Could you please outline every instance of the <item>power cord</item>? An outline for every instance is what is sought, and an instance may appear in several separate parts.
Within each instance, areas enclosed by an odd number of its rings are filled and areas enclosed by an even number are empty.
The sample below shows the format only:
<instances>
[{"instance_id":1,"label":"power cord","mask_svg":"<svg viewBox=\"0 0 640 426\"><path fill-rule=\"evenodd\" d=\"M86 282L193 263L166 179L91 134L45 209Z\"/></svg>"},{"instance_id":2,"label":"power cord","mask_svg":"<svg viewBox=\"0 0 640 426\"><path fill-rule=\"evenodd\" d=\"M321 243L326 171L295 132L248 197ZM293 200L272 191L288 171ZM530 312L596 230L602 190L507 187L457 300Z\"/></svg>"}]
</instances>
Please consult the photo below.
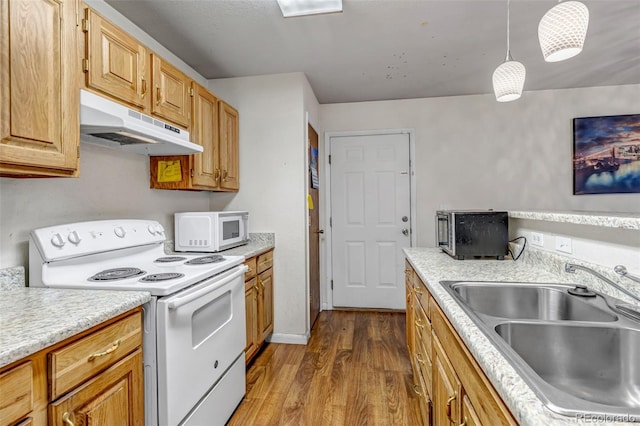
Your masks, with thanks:
<instances>
[{"instance_id":1,"label":"power cord","mask_svg":"<svg viewBox=\"0 0 640 426\"><path fill-rule=\"evenodd\" d=\"M511 256L514 262L520 258L524 251L526 247L527 241L526 237L522 236L514 238L515 239L509 240L509 242L514 242L521 239L524 240L523 247L522 249L517 256L518 257L514 257L514 255L510 248L508 248L508 252Z\"/></svg>"}]
</instances>

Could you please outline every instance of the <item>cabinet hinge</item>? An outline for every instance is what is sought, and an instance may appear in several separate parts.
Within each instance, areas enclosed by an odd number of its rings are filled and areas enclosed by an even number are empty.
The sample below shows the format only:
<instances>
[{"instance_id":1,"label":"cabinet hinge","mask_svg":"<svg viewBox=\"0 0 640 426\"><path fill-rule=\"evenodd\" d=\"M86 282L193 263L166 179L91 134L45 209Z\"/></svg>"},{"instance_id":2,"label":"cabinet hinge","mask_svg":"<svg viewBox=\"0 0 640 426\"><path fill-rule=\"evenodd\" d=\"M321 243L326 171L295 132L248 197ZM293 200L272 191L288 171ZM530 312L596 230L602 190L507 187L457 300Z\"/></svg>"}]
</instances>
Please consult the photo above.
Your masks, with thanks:
<instances>
[{"instance_id":1,"label":"cabinet hinge","mask_svg":"<svg viewBox=\"0 0 640 426\"><path fill-rule=\"evenodd\" d=\"M84 73L89 72L89 59L83 58L82 61L82 69Z\"/></svg>"},{"instance_id":2,"label":"cabinet hinge","mask_svg":"<svg viewBox=\"0 0 640 426\"><path fill-rule=\"evenodd\" d=\"M88 18L84 18L86 19L82 19L82 31L86 33L87 32L89 31L89 22Z\"/></svg>"}]
</instances>

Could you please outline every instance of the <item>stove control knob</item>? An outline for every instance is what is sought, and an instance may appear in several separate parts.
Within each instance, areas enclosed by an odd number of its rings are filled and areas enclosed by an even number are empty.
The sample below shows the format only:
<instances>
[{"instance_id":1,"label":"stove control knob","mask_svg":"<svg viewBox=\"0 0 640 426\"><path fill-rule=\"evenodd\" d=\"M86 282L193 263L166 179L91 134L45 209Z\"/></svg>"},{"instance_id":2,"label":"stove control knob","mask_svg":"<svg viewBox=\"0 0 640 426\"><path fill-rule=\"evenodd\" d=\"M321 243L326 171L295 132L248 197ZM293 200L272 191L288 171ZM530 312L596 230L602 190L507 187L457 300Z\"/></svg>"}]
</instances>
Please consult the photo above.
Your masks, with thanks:
<instances>
[{"instance_id":1,"label":"stove control knob","mask_svg":"<svg viewBox=\"0 0 640 426\"><path fill-rule=\"evenodd\" d=\"M77 231L73 231L68 235L67 239L70 240L68 241L75 245L78 245L82 239L80 237Z\"/></svg>"},{"instance_id":2,"label":"stove control knob","mask_svg":"<svg viewBox=\"0 0 640 426\"><path fill-rule=\"evenodd\" d=\"M152 225L149 225L147 229L148 229L149 233L154 234L152 235L156 234L157 231L154 225L150 224Z\"/></svg>"},{"instance_id":3,"label":"stove control knob","mask_svg":"<svg viewBox=\"0 0 640 426\"><path fill-rule=\"evenodd\" d=\"M51 243L56 247L61 248L65 245L65 242L62 237L59 233L55 233L51 239Z\"/></svg>"},{"instance_id":4,"label":"stove control knob","mask_svg":"<svg viewBox=\"0 0 640 426\"><path fill-rule=\"evenodd\" d=\"M120 238L124 238L126 234L126 232L124 228L120 226L119 226L114 229L114 231L115 235Z\"/></svg>"},{"instance_id":5,"label":"stove control knob","mask_svg":"<svg viewBox=\"0 0 640 426\"><path fill-rule=\"evenodd\" d=\"M163 229L162 225L158 224L155 228L158 234L160 234L164 233L164 227Z\"/></svg>"}]
</instances>

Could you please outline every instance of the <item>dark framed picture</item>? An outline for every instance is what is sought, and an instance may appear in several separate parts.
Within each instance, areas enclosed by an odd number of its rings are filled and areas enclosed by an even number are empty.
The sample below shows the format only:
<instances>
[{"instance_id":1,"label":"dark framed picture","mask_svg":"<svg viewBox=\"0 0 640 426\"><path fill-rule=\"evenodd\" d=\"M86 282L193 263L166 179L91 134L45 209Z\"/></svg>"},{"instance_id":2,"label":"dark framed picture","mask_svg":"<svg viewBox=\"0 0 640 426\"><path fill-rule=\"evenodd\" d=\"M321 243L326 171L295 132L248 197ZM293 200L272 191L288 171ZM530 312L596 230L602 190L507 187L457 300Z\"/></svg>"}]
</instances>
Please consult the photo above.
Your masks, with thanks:
<instances>
[{"instance_id":1,"label":"dark framed picture","mask_svg":"<svg viewBox=\"0 0 640 426\"><path fill-rule=\"evenodd\" d=\"M573 118L574 147L573 161L574 195L589 194L640 193L640 114Z\"/></svg>"}]
</instances>

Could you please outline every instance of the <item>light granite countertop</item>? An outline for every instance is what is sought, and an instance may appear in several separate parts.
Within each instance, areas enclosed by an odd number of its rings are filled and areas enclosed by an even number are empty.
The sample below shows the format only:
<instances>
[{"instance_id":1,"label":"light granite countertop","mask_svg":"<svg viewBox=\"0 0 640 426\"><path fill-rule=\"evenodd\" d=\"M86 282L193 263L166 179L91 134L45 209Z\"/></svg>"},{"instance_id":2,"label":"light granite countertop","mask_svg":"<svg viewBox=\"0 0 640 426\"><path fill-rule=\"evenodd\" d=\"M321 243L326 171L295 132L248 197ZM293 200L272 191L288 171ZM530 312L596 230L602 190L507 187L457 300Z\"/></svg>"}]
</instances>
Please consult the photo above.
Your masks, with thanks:
<instances>
[{"instance_id":1,"label":"light granite countertop","mask_svg":"<svg viewBox=\"0 0 640 426\"><path fill-rule=\"evenodd\" d=\"M0 367L4 366L28 356L145 303L150 300L150 293L136 291L72 290L23 287L0 291Z\"/></svg>"},{"instance_id":2,"label":"light granite countertop","mask_svg":"<svg viewBox=\"0 0 640 426\"><path fill-rule=\"evenodd\" d=\"M550 282L576 283L581 279L571 274L557 274L552 270L518 261L506 260L502 261L492 260L470 260L458 261L435 248L408 248L403 250L407 258L428 288L479 364L520 424L526 426L593 424L570 416L563 416L548 410L534 392L442 286L439 281L452 280L497 281ZM607 422L606 424L628 424Z\"/></svg>"},{"instance_id":3,"label":"light granite countertop","mask_svg":"<svg viewBox=\"0 0 640 426\"><path fill-rule=\"evenodd\" d=\"M574 224L637 230L640 230L640 214L636 213L624 213L573 211L564 212L556 211L509 211L508 216L515 219L523 219Z\"/></svg>"}]
</instances>

